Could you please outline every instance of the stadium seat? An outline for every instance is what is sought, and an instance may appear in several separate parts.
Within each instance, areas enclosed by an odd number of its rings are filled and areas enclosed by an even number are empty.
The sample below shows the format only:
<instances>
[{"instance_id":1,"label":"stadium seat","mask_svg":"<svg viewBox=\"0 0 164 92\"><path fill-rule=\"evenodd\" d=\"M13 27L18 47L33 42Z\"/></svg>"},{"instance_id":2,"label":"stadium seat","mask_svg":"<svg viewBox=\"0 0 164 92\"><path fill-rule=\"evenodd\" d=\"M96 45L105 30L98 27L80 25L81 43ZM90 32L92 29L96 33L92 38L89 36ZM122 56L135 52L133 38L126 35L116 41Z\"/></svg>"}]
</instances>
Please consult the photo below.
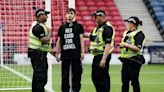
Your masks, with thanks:
<instances>
[{"instance_id":1,"label":"stadium seat","mask_svg":"<svg viewBox=\"0 0 164 92\"><path fill-rule=\"evenodd\" d=\"M125 26L123 23L123 21L119 21L119 20L115 22L115 25L118 26Z\"/></svg>"},{"instance_id":2,"label":"stadium seat","mask_svg":"<svg viewBox=\"0 0 164 92\"><path fill-rule=\"evenodd\" d=\"M82 1L78 1L77 6L85 6L85 2L81 0Z\"/></svg>"},{"instance_id":3,"label":"stadium seat","mask_svg":"<svg viewBox=\"0 0 164 92\"><path fill-rule=\"evenodd\" d=\"M38 1L34 3L30 1L22 1L23 7L18 7L20 6L20 2L16 1L18 0L14 0L11 2L6 2L8 1L4 2L2 1L0 4L1 5L3 5L5 2L5 7L1 7L0 10L1 8L0 14L2 17L3 21L5 25L4 26L4 35L3 39L4 43L7 43L16 42L14 43L19 45L16 45L24 48L27 48L28 44L27 46L28 36L28 31L30 28L30 26L35 16L35 11L33 9L34 6L36 10L36 7L43 8L44 6L44 1L42 0ZM22 50L20 50L21 48L18 49L21 51L25 52ZM13 51L17 52L16 50ZM15 12L10 12L13 11ZM40 6L37 6L38 5ZM31 14L32 13L34 14Z\"/></svg>"},{"instance_id":4,"label":"stadium seat","mask_svg":"<svg viewBox=\"0 0 164 92\"><path fill-rule=\"evenodd\" d=\"M76 19L80 21L81 19L82 21L82 16L76 16Z\"/></svg>"},{"instance_id":5,"label":"stadium seat","mask_svg":"<svg viewBox=\"0 0 164 92\"><path fill-rule=\"evenodd\" d=\"M97 4L96 2L96 5L101 7L102 6L106 6L106 3L103 1L101 1L99 0Z\"/></svg>"},{"instance_id":6,"label":"stadium seat","mask_svg":"<svg viewBox=\"0 0 164 92\"><path fill-rule=\"evenodd\" d=\"M87 15L87 16L92 14L88 11L81 11L80 15L81 14L83 16Z\"/></svg>"},{"instance_id":7,"label":"stadium seat","mask_svg":"<svg viewBox=\"0 0 164 92\"><path fill-rule=\"evenodd\" d=\"M106 11L109 11L109 7L105 6L98 6L98 10L99 9Z\"/></svg>"},{"instance_id":8,"label":"stadium seat","mask_svg":"<svg viewBox=\"0 0 164 92\"><path fill-rule=\"evenodd\" d=\"M88 10L88 7L84 6L81 6L77 9L81 11L81 10L86 11Z\"/></svg>"},{"instance_id":9,"label":"stadium seat","mask_svg":"<svg viewBox=\"0 0 164 92\"><path fill-rule=\"evenodd\" d=\"M145 3L148 9L156 24L163 38L164 38L163 31L163 27L164 25L161 25L164 20L164 1L162 0L144 0Z\"/></svg>"},{"instance_id":10,"label":"stadium seat","mask_svg":"<svg viewBox=\"0 0 164 92\"><path fill-rule=\"evenodd\" d=\"M116 36L118 36L120 36L119 38L116 37L116 41L119 42L120 40L121 35L122 35L122 29L124 32L125 28L124 22L123 22L118 10L113 0L100 0L102 1L98 0L79 0L76 4L77 16L77 20L78 18L79 22L83 24L85 31L86 32L91 32L96 25L95 21L94 20L91 16L91 15L95 10L100 9L104 10L106 13L107 20L109 20L112 25L116 28L116 33L120 34ZM120 51L116 50L114 50L118 52ZM94 3L97 2L99 3ZM80 16L82 17L79 17Z\"/></svg>"},{"instance_id":11,"label":"stadium seat","mask_svg":"<svg viewBox=\"0 0 164 92\"><path fill-rule=\"evenodd\" d=\"M116 21L122 21L122 20L121 16L113 16L113 20Z\"/></svg>"},{"instance_id":12,"label":"stadium seat","mask_svg":"<svg viewBox=\"0 0 164 92\"><path fill-rule=\"evenodd\" d=\"M5 15L5 17L3 16L0 18L4 20L4 23L9 24L4 28L5 32L6 30L5 35L8 37L3 40L10 42L15 40L19 40L20 42L27 41L24 37L20 39L21 38L15 38L13 39L15 33L13 32L19 32L17 31L24 32L24 33L19 35L15 34L18 36L23 36L27 37L29 28L35 16L35 10L32 9L45 8L44 4L45 4L44 0L42 0L34 2L24 2L23 5L26 6L26 7L19 11L11 12L6 11L6 10L10 10L17 9L20 3L16 0L14 0L13 3L5 3L5 7L0 7L1 11L5 11L0 13L2 14L0 15ZM107 18L115 28L116 29L116 33L120 34L125 28L124 22L123 22L118 10L114 2L114 0L88 0L78 0L78 2L76 2L76 15L77 15L76 19L81 23L82 23L86 32L91 32L96 25L95 21L94 20L91 15L94 11L98 9L102 9L106 12ZM68 0L59 1L53 0L51 0L52 8L51 6L52 29L52 30L56 32L53 32L53 37L56 36L58 29L62 21L65 21L65 12L68 6ZM25 15L21 17L21 21L19 16L14 16L17 15L21 15L20 14ZM116 41L119 41L119 38L116 37ZM16 21L11 19L19 19ZM13 28L12 24L16 24L15 25ZM33 15L31 15L31 13L32 11ZM119 35L118 35L116 36L121 36ZM87 45L89 43L88 41ZM61 15L63 16L58 16Z\"/></svg>"},{"instance_id":13,"label":"stadium seat","mask_svg":"<svg viewBox=\"0 0 164 92\"><path fill-rule=\"evenodd\" d=\"M106 2L106 5L109 7L114 7L115 5L113 1L109 0L110 1Z\"/></svg>"},{"instance_id":14,"label":"stadium seat","mask_svg":"<svg viewBox=\"0 0 164 92\"><path fill-rule=\"evenodd\" d=\"M120 26L116 27L116 30L120 32L121 32L126 30L125 25Z\"/></svg>"},{"instance_id":15,"label":"stadium seat","mask_svg":"<svg viewBox=\"0 0 164 92\"><path fill-rule=\"evenodd\" d=\"M111 14L113 16L119 16L120 15L118 11L112 11Z\"/></svg>"},{"instance_id":16,"label":"stadium seat","mask_svg":"<svg viewBox=\"0 0 164 92\"><path fill-rule=\"evenodd\" d=\"M89 16L83 16L82 19L88 21L93 21L93 19L91 15L87 15Z\"/></svg>"},{"instance_id":17,"label":"stadium seat","mask_svg":"<svg viewBox=\"0 0 164 92\"><path fill-rule=\"evenodd\" d=\"M91 6L87 9L89 9L89 11L93 12L97 10L97 7L95 6Z\"/></svg>"},{"instance_id":18,"label":"stadium seat","mask_svg":"<svg viewBox=\"0 0 164 92\"><path fill-rule=\"evenodd\" d=\"M95 27L96 26L89 26L86 28L86 32L92 32Z\"/></svg>"},{"instance_id":19,"label":"stadium seat","mask_svg":"<svg viewBox=\"0 0 164 92\"><path fill-rule=\"evenodd\" d=\"M92 1L89 1L85 4L88 6L95 6L95 2L91 0Z\"/></svg>"}]
</instances>

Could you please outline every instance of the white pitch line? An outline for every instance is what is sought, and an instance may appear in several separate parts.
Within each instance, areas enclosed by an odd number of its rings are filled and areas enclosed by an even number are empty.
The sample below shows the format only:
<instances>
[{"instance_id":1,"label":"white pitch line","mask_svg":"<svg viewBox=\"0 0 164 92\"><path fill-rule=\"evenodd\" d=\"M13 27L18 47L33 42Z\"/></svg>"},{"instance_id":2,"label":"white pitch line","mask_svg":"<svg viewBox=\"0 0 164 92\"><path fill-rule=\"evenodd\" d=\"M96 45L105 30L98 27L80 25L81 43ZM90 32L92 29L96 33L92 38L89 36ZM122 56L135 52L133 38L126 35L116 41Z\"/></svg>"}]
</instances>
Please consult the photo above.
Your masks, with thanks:
<instances>
[{"instance_id":1,"label":"white pitch line","mask_svg":"<svg viewBox=\"0 0 164 92\"><path fill-rule=\"evenodd\" d=\"M140 82L141 85L164 85L164 83L158 82ZM86 85L85 84L89 85L93 85L93 83L91 82L81 82L82 85ZM121 82L113 82L112 80L111 84L121 84ZM55 84L62 84L60 83L52 83Z\"/></svg>"},{"instance_id":2,"label":"white pitch line","mask_svg":"<svg viewBox=\"0 0 164 92\"><path fill-rule=\"evenodd\" d=\"M140 74L164 74L164 72L159 72L153 71L155 72L140 72ZM121 70L120 72L108 72L111 74L121 74ZM91 74L91 72L83 72L83 74ZM62 74L59 72L55 72L55 74Z\"/></svg>"}]
</instances>

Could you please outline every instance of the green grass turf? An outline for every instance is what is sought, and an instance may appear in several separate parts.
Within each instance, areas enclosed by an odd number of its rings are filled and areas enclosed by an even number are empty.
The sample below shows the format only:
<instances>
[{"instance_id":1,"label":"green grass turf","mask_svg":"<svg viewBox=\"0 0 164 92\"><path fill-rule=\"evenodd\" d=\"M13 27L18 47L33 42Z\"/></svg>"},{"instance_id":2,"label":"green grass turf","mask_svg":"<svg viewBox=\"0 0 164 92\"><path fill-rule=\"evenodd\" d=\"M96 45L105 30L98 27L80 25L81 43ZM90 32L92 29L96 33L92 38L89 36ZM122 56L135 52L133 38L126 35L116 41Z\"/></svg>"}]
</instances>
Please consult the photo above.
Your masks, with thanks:
<instances>
[{"instance_id":1,"label":"green grass turf","mask_svg":"<svg viewBox=\"0 0 164 92\"><path fill-rule=\"evenodd\" d=\"M164 65L143 65L141 69L140 76L140 78L141 92L164 92ZM121 65L111 65L110 68L111 85L111 92L121 92ZM96 92L91 80L91 65L83 65L82 83L81 92ZM61 76L60 69L62 68L58 65L54 65L53 68L54 69L53 76L53 87L55 91L60 92ZM129 83L130 87L130 91L128 92L133 92L132 89L131 85Z\"/></svg>"},{"instance_id":2,"label":"green grass turf","mask_svg":"<svg viewBox=\"0 0 164 92\"><path fill-rule=\"evenodd\" d=\"M142 66L140 74L140 78L141 92L164 92L164 64L160 65L146 65ZM111 91L109 92L121 92L121 65L111 65L110 68L111 86ZM81 92L96 92L94 87L92 83L91 76L91 65L85 65L84 63L83 68L82 81ZM55 91L56 92L62 92L60 91L61 87L61 65L53 65L53 74L52 72L53 80L53 88ZM17 77L14 74L10 73L8 74L10 75L2 75L3 73L1 72L6 72L5 70L0 67L0 86L1 88L3 84L4 86L4 80L5 82L10 81L12 81L12 77ZM32 92L30 91L0 91L1 92ZM20 81L23 79L19 78L17 78L15 79ZM130 87L130 91L128 92L133 92L132 89L132 87ZM26 84L27 86L27 83L22 83L19 85L23 85ZM11 85L13 85L12 83ZM29 83L28 84L29 86Z\"/></svg>"}]
</instances>

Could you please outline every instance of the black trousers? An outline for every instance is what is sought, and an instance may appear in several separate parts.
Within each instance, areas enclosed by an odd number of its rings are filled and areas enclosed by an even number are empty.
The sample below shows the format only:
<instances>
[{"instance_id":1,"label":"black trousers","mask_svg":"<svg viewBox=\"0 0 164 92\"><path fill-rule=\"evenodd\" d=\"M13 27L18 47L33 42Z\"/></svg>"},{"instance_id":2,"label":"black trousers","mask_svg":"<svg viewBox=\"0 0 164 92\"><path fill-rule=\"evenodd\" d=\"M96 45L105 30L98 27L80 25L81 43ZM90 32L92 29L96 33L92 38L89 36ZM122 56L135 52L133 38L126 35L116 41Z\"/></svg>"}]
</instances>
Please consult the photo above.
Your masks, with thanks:
<instances>
[{"instance_id":1,"label":"black trousers","mask_svg":"<svg viewBox=\"0 0 164 92\"><path fill-rule=\"evenodd\" d=\"M70 88L70 86L69 79L71 75L72 84L71 87L72 85L72 91L75 92L80 92L81 84L82 67L82 63L81 63L80 59L62 59L62 76L61 74L62 78L62 84L61 86L62 92L69 92ZM70 76L69 73L70 75L70 70L72 71Z\"/></svg>"},{"instance_id":2,"label":"black trousers","mask_svg":"<svg viewBox=\"0 0 164 92\"><path fill-rule=\"evenodd\" d=\"M29 50L29 52L28 52L30 59L31 57L31 62L33 70L32 86L32 92L44 92L44 86L46 85L47 81L47 72L48 68L47 57L46 58L47 53L45 52L34 50Z\"/></svg>"},{"instance_id":3,"label":"black trousers","mask_svg":"<svg viewBox=\"0 0 164 92\"><path fill-rule=\"evenodd\" d=\"M138 62L127 61L123 61L122 64L122 79L121 77L122 81L122 92L129 92L129 84L131 80L131 84L133 87L133 92L140 92L139 76L140 68L141 68L141 64L137 63Z\"/></svg>"},{"instance_id":4,"label":"black trousers","mask_svg":"<svg viewBox=\"0 0 164 92\"><path fill-rule=\"evenodd\" d=\"M106 64L105 68L101 68L100 65L99 65L103 55L100 55L94 56L92 66L92 75L91 73L93 83L96 89L96 92L109 92L110 90L110 77L108 71L109 73L109 62L111 58L111 54L109 54L106 61Z\"/></svg>"}]
</instances>

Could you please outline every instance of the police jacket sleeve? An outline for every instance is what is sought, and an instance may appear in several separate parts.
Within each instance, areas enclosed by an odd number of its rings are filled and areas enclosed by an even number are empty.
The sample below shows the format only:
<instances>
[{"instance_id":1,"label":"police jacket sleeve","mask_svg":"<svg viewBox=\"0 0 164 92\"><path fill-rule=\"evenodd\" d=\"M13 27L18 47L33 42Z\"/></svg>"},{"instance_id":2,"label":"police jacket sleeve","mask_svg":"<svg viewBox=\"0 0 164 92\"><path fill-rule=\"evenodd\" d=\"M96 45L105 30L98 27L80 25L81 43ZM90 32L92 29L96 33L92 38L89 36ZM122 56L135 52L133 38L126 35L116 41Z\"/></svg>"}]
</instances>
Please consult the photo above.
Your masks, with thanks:
<instances>
[{"instance_id":1,"label":"police jacket sleeve","mask_svg":"<svg viewBox=\"0 0 164 92\"><path fill-rule=\"evenodd\" d=\"M102 36L103 34L103 39L106 44L109 43L113 42L112 41L113 31L112 27L108 26L105 26L104 29L103 33Z\"/></svg>"},{"instance_id":2,"label":"police jacket sleeve","mask_svg":"<svg viewBox=\"0 0 164 92\"><path fill-rule=\"evenodd\" d=\"M134 38L135 42L135 45L141 49L142 48L142 44L145 38L145 36L142 31L138 33L137 33Z\"/></svg>"},{"instance_id":3,"label":"police jacket sleeve","mask_svg":"<svg viewBox=\"0 0 164 92\"><path fill-rule=\"evenodd\" d=\"M37 24L37 25L33 27L32 31L34 35L40 39L41 38L45 36L44 28L41 26Z\"/></svg>"}]
</instances>

